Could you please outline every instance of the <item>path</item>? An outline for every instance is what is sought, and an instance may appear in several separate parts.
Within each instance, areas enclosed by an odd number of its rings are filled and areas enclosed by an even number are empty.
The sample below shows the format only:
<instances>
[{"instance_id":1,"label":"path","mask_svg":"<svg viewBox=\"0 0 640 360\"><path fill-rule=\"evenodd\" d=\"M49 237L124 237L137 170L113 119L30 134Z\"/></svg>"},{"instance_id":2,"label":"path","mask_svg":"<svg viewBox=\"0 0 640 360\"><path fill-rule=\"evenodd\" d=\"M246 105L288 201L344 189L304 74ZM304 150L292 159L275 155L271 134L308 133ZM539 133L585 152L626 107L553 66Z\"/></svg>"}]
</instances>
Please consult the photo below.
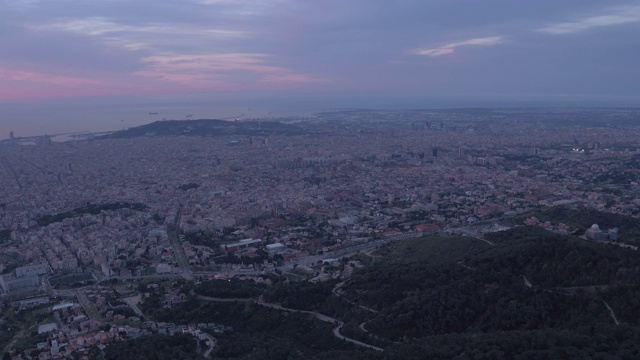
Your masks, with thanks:
<instances>
[{"instance_id":1,"label":"path","mask_svg":"<svg viewBox=\"0 0 640 360\"><path fill-rule=\"evenodd\" d=\"M291 312L296 313L304 313L314 315L318 319L325 322L329 322L337 325L333 330L333 334L338 338L354 344L374 350L383 351L383 349L372 345L368 344L343 336L340 331L344 324L343 322L329 316L312 311L292 309L283 307L278 304L267 303L262 301L257 301L256 303L263 306L283 311Z\"/></svg>"},{"instance_id":2,"label":"path","mask_svg":"<svg viewBox=\"0 0 640 360\"><path fill-rule=\"evenodd\" d=\"M378 313L378 311L376 310L363 305L358 304L344 297L342 297L342 298L350 304L358 307L364 310L374 313ZM342 295L338 291L345 283L345 281L339 283L332 289L332 293L337 297L341 297Z\"/></svg>"},{"instance_id":3,"label":"path","mask_svg":"<svg viewBox=\"0 0 640 360\"><path fill-rule=\"evenodd\" d=\"M137 305L140 301L140 295L132 297L124 298L122 300L129 305L129 306L140 318L144 318L144 315Z\"/></svg>"},{"instance_id":4,"label":"path","mask_svg":"<svg viewBox=\"0 0 640 360\"><path fill-rule=\"evenodd\" d=\"M466 235L468 236L482 241L487 243L492 246L496 246L494 245L496 244L486 239L473 235Z\"/></svg>"},{"instance_id":5,"label":"path","mask_svg":"<svg viewBox=\"0 0 640 360\"><path fill-rule=\"evenodd\" d=\"M204 354L203 354L205 358L209 358L211 353L214 348L216 344L216 339L214 338L210 335L205 333L205 335L209 341L209 347L205 352Z\"/></svg>"},{"instance_id":6,"label":"path","mask_svg":"<svg viewBox=\"0 0 640 360\"><path fill-rule=\"evenodd\" d=\"M293 309L284 307L278 304L268 303L260 300L256 300L255 303L264 307L271 308L276 310L294 313L303 313L313 315L318 319L322 321L331 323L337 326L333 330L333 334L338 338L357 345L378 351L383 351L383 349L345 336L340 333L340 329L343 327L344 323L332 317L313 311ZM203 300L223 302L246 301L250 301L255 299L249 298L228 298L230 299L211 297L197 295L197 298Z\"/></svg>"},{"instance_id":7,"label":"path","mask_svg":"<svg viewBox=\"0 0 640 360\"><path fill-rule=\"evenodd\" d=\"M617 326L620 325L620 324L613 310L606 301L602 300L609 311L612 318Z\"/></svg>"},{"instance_id":8,"label":"path","mask_svg":"<svg viewBox=\"0 0 640 360\"><path fill-rule=\"evenodd\" d=\"M365 325L373 320L374 319L369 319L371 320L368 320L364 322L362 322L359 326L359 327L363 332L367 333L369 332L365 327Z\"/></svg>"}]
</instances>

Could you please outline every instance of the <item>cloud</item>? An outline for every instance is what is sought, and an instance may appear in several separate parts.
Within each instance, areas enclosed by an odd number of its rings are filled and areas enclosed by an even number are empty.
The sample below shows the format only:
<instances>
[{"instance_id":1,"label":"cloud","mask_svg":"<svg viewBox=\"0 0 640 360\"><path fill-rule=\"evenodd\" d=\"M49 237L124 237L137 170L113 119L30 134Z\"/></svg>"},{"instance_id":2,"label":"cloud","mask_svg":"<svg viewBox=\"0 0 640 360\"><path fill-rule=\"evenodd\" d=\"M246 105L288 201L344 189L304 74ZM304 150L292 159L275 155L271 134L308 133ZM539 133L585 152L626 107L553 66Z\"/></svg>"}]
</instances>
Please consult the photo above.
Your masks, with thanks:
<instances>
[{"instance_id":1,"label":"cloud","mask_svg":"<svg viewBox=\"0 0 640 360\"><path fill-rule=\"evenodd\" d=\"M73 77L55 75L38 72L25 71L19 70L13 70L0 67L0 79L3 79L11 81L16 81L36 83L44 83L65 86L90 85L96 85L101 83L97 80Z\"/></svg>"},{"instance_id":2,"label":"cloud","mask_svg":"<svg viewBox=\"0 0 640 360\"><path fill-rule=\"evenodd\" d=\"M91 17L83 19L79 19L29 26L30 29L38 31L61 31L100 38L105 42L131 50L158 48L168 44L184 44L188 42L200 44L211 40L235 40L249 36L246 32L236 30L186 24L152 23L141 25L130 25L115 22L103 17Z\"/></svg>"},{"instance_id":3,"label":"cloud","mask_svg":"<svg viewBox=\"0 0 640 360\"><path fill-rule=\"evenodd\" d=\"M281 74L276 74L264 76L262 81L266 83L282 84L301 83L322 83L327 82L327 79L305 75L300 74L286 73Z\"/></svg>"},{"instance_id":4,"label":"cloud","mask_svg":"<svg viewBox=\"0 0 640 360\"><path fill-rule=\"evenodd\" d=\"M271 55L257 53L215 53L200 55L170 54L150 56L140 60L148 65L146 69L135 73L137 75L185 85L203 85L223 83L231 77L235 77L239 74L258 76L258 81L268 83L298 83L325 82L323 79L303 74L299 74L286 68L266 64Z\"/></svg>"},{"instance_id":5,"label":"cloud","mask_svg":"<svg viewBox=\"0 0 640 360\"><path fill-rule=\"evenodd\" d=\"M0 7L2 6L6 7L10 9L14 9L20 11L27 11L32 10L35 6L36 4L40 2L40 0L1 0L0 3Z\"/></svg>"},{"instance_id":6,"label":"cloud","mask_svg":"<svg viewBox=\"0 0 640 360\"><path fill-rule=\"evenodd\" d=\"M274 9L279 6L286 5L287 1L285 0L196 0L196 3L207 6L224 7L228 10L233 10L236 14L247 15L258 15L266 10Z\"/></svg>"},{"instance_id":7,"label":"cloud","mask_svg":"<svg viewBox=\"0 0 640 360\"><path fill-rule=\"evenodd\" d=\"M504 42L504 38L501 36L495 36L491 37L475 38L471 39L457 42L446 44L436 48L418 49L414 51L416 54L425 56L436 57L451 54L455 52L458 47L469 46L493 46L501 44Z\"/></svg>"},{"instance_id":8,"label":"cloud","mask_svg":"<svg viewBox=\"0 0 640 360\"><path fill-rule=\"evenodd\" d=\"M547 34L560 35L576 33L590 30L594 28L614 26L631 23L640 22L640 5L634 5L607 9L605 14L596 15L582 18L577 20L553 24L538 29L535 31Z\"/></svg>"}]
</instances>

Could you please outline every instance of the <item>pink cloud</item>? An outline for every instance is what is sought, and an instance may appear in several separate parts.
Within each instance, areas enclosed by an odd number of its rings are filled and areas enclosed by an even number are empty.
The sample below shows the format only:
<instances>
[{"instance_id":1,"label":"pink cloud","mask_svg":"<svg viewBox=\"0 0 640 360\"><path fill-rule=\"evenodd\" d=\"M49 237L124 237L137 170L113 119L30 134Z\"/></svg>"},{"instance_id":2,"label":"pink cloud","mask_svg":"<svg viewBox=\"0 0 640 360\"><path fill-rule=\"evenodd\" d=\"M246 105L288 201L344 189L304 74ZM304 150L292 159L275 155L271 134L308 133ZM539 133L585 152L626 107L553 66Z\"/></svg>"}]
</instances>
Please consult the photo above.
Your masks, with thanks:
<instances>
[{"instance_id":1,"label":"pink cloud","mask_svg":"<svg viewBox=\"0 0 640 360\"><path fill-rule=\"evenodd\" d=\"M65 86L72 86L92 84L99 84L99 81L92 79L55 75L37 72L17 70L13 70L0 67L0 79L23 82L40 83L53 84Z\"/></svg>"},{"instance_id":2,"label":"pink cloud","mask_svg":"<svg viewBox=\"0 0 640 360\"><path fill-rule=\"evenodd\" d=\"M264 77L262 81L266 83L293 84L291 83L324 83L328 81L328 80L321 78L304 75L298 74L289 73L280 74L268 75Z\"/></svg>"},{"instance_id":3,"label":"pink cloud","mask_svg":"<svg viewBox=\"0 0 640 360\"><path fill-rule=\"evenodd\" d=\"M270 57L269 55L254 53L228 53L224 54L186 55L162 55L146 57L141 60L148 64L148 69L134 73L137 75L183 85L223 85L234 81L230 79L232 75L242 78L242 74L258 77L258 81L266 83L312 83L327 82L323 79L305 74L300 74L286 68L267 64L266 62Z\"/></svg>"},{"instance_id":4,"label":"pink cloud","mask_svg":"<svg viewBox=\"0 0 640 360\"><path fill-rule=\"evenodd\" d=\"M297 85L328 82L326 79L293 71L285 67L275 66L268 63L272 56L258 53L225 53L221 54L187 55L173 54L149 56L141 59L145 69L133 73L121 74L97 74L92 78L62 75L39 71L19 70L0 67L0 100L10 100L98 96L114 96L152 94L190 93L228 91L252 91L275 90L275 84L284 89Z\"/></svg>"}]
</instances>

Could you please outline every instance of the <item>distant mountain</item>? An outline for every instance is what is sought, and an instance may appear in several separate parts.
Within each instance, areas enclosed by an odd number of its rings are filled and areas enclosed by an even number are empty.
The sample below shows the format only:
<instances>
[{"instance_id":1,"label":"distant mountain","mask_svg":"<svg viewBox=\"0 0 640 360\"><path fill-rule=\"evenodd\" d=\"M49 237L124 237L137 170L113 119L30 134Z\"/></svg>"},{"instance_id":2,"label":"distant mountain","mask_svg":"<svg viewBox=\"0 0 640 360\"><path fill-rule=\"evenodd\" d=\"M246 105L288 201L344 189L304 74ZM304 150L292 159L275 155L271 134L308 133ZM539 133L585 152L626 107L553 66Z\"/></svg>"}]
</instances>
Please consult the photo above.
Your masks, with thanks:
<instances>
[{"instance_id":1,"label":"distant mountain","mask_svg":"<svg viewBox=\"0 0 640 360\"><path fill-rule=\"evenodd\" d=\"M298 126L272 121L255 122L235 121L230 121L210 119L200 119L196 120L168 120L158 121L148 124L123 130L99 137L100 139L111 138L132 138L146 136L212 136L235 135L246 135L255 136L276 134L293 135L302 133L302 131Z\"/></svg>"}]
</instances>

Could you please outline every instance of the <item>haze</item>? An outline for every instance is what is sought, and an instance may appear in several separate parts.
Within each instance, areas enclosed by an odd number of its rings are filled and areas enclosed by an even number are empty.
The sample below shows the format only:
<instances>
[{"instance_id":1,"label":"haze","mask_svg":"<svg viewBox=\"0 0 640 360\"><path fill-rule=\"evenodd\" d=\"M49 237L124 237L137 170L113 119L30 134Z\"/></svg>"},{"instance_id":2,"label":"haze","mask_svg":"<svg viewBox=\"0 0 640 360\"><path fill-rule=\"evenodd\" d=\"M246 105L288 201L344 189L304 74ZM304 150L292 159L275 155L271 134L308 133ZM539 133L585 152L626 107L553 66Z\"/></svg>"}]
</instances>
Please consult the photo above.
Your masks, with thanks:
<instances>
[{"instance_id":1,"label":"haze","mask_svg":"<svg viewBox=\"0 0 640 360\"><path fill-rule=\"evenodd\" d=\"M0 57L0 138L8 137L9 130L23 136L64 131L111 130L146 123L159 118L181 118L192 112L195 118L250 117L279 112L297 112L342 107L411 107L525 105L580 106L632 106L638 104L640 1L563 1L411 1L353 0L349 1L235 0L146 1L4 0L0 2L0 37L3 47Z\"/></svg>"}]
</instances>

